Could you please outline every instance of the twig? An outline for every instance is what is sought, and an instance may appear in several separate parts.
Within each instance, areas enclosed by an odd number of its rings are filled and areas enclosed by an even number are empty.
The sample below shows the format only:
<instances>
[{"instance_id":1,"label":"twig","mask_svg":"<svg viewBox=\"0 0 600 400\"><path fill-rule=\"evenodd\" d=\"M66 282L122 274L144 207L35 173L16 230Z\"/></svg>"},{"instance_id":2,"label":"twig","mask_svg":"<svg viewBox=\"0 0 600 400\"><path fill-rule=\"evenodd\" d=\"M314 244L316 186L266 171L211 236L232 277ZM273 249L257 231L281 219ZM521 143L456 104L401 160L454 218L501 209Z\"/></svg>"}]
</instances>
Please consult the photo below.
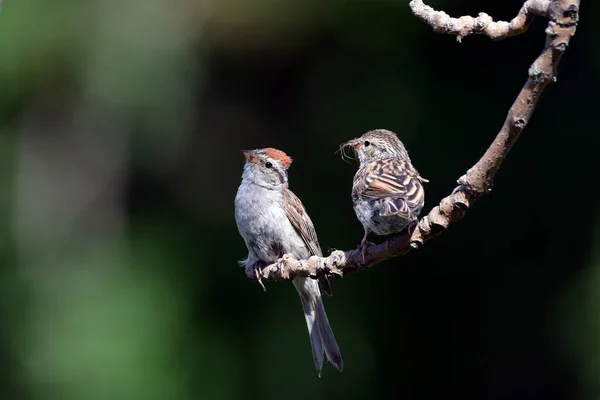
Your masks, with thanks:
<instances>
[{"instance_id":1,"label":"twig","mask_svg":"<svg viewBox=\"0 0 600 400\"><path fill-rule=\"evenodd\" d=\"M465 37L472 34L485 34L494 40L498 40L524 33L532 21L535 15L548 17L551 0L527 0L522 7L516 17L509 22L501 21L493 21L492 17L485 13L479 13L478 17L464 16L457 18L453 18L442 11L436 11L431 7L426 5L420 0L411 0L410 6L413 13L422 20L432 26L435 32L439 33L456 35L458 43Z\"/></svg>"},{"instance_id":2,"label":"twig","mask_svg":"<svg viewBox=\"0 0 600 400\"><path fill-rule=\"evenodd\" d=\"M501 130L479 161L458 180L458 186L425 216L421 219L411 235L405 234L392 237L382 243L368 247L363 261L361 250L333 251L329 257L312 257L307 260L296 260L287 254L275 263L259 269L259 276L266 280L286 280L299 276L315 278L324 275L341 275L369 268L384 260L405 254L412 249L421 247L426 241L440 234L453 222L460 220L475 201L491 190L493 179L501 164L529 121L544 88L552 81L556 80L557 67L577 27L580 0L528 0L510 23L493 21L483 13L477 18L468 17L454 18L423 4L421 0L414 0L409 4L416 15L433 27L436 32L455 34L460 37L476 33L485 33L495 40L524 32L534 15L542 15L550 19L546 32L546 43L542 52L529 68L527 81L509 110ZM250 279L256 279L254 271L247 271Z\"/></svg>"}]
</instances>

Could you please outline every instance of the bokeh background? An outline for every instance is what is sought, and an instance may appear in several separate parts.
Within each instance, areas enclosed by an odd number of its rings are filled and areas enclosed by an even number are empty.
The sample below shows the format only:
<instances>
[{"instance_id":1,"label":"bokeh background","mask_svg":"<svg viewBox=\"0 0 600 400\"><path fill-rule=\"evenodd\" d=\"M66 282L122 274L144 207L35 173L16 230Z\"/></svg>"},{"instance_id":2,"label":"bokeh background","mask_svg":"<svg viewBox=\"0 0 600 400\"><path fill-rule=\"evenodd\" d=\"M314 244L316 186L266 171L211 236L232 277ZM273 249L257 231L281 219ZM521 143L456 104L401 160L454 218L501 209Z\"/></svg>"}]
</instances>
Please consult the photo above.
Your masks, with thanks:
<instances>
[{"instance_id":1,"label":"bokeh background","mask_svg":"<svg viewBox=\"0 0 600 400\"><path fill-rule=\"evenodd\" d=\"M320 380L313 368L308 337L297 296L290 283L269 284L266 294L236 264L247 253L234 221L233 202L244 161L239 149L274 146L296 158L290 172L291 187L308 207L324 250L355 248L363 234L351 207L350 190L356 164L342 161L336 151L340 143L377 127L397 131L421 174L428 179L426 211L452 190L458 177L477 161L500 127L508 109L526 79L529 66L543 48L546 21L538 18L525 35L499 42L471 36L458 45L453 37L440 35L411 15L407 0L221 0L27 1L5 0L0 13L0 303L0 399L330 399L334 398L471 399L600 399L600 207L597 190L599 166L598 103L600 58L597 1L582 1L581 24L560 67L558 81L547 89L529 125L499 172L492 193L476 204L463 220L420 250L334 282L335 296L324 300L344 357L345 371L339 374L328 364ZM504 20L514 17L522 1L494 2L436 0L430 4L454 15L486 13Z\"/></svg>"}]
</instances>

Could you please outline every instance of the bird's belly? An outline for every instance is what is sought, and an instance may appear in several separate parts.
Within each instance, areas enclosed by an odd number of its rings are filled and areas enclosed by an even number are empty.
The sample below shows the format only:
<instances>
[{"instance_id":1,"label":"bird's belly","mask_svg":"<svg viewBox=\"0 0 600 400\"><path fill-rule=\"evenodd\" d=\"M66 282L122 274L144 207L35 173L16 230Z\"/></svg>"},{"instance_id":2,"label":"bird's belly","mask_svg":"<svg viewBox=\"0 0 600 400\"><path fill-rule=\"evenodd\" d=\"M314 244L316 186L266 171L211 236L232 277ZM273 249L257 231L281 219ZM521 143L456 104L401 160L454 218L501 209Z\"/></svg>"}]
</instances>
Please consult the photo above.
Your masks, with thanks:
<instances>
[{"instance_id":1,"label":"bird's belly","mask_svg":"<svg viewBox=\"0 0 600 400\"><path fill-rule=\"evenodd\" d=\"M408 220L404 218L397 215L392 215L383 217L374 212L372 219L372 224L373 226L372 231L378 235L387 235L400 232L408 225Z\"/></svg>"},{"instance_id":2,"label":"bird's belly","mask_svg":"<svg viewBox=\"0 0 600 400\"><path fill-rule=\"evenodd\" d=\"M381 208L376 201L370 201L359 199L354 204L354 209L358 219L366 229L378 235L383 236L400 232L408 225L408 221L404 218L398 215L380 216L380 210Z\"/></svg>"},{"instance_id":3,"label":"bird's belly","mask_svg":"<svg viewBox=\"0 0 600 400\"><path fill-rule=\"evenodd\" d=\"M249 257L248 262L255 262L259 260L269 263L274 262L286 253L291 253L296 257L306 258L309 253L303 241L289 221L282 207L277 204L271 204L267 201L244 204L240 204L235 214L238 221L238 226L249 250Z\"/></svg>"}]
</instances>

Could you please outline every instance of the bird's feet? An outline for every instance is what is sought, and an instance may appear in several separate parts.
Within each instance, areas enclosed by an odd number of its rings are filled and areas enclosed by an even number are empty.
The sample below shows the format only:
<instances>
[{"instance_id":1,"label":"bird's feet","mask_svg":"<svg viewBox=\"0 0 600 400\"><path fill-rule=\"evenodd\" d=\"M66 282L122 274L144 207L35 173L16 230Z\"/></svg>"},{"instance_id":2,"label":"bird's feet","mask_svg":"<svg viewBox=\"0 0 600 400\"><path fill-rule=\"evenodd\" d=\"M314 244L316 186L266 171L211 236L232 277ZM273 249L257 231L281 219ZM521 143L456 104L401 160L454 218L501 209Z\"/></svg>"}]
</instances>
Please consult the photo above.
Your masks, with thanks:
<instances>
[{"instance_id":1,"label":"bird's feet","mask_svg":"<svg viewBox=\"0 0 600 400\"><path fill-rule=\"evenodd\" d=\"M359 248L361 252L362 258L362 262L363 264L365 263L367 248L375 244L371 242L369 242L366 238L362 240Z\"/></svg>"},{"instance_id":2,"label":"bird's feet","mask_svg":"<svg viewBox=\"0 0 600 400\"><path fill-rule=\"evenodd\" d=\"M261 276L262 278L262 269L267 265L264 261L260 260L256 262L251 266L251 267L253 271L252 271L255 278L263 289L266 292L266 288L262 281Z\"/></svg>"},{"instance_id":3,"label":"bird's feet","mask_svg":"<svg viewBox=\"0 0 600 400\"><path fill-rule=\"evenodd\" d=\"M410 222L409 221L407 232L409 237L410 237L418 225L419 223L418 219L415 219Z\"/></svg>"}]
</instances>

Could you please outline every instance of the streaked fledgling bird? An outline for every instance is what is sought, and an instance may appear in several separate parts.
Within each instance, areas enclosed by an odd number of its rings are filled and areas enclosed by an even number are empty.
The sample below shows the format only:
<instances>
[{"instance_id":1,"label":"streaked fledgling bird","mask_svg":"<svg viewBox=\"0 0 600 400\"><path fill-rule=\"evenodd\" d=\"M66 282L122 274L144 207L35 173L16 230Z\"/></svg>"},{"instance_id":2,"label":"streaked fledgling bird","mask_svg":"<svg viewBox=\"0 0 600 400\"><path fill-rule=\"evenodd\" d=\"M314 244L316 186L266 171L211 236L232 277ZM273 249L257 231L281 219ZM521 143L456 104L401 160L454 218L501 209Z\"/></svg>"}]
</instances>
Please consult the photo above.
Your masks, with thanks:
<instances>
[{"instance_id":1,"label":"streaked fledgling bird","mask_svg":"<svg viewBox=\"0 0 600 400\"><path fill-rule=\"evenodd\" d=\"M361 243L363 255L368 244L367 237L372 232L378 235L388 235L400 232L416 220L424 205L424 189L422 183L428 181L419 175L418 171L414 168L404 145L394 132L383 129L376 129L365 133L360 137L349 141L342 145L342 150L347 147L351 147L357 155L360 163L359 168L354 178L352 190L353 205L357 217L363 226L365 233Z\"/></svg>"},{"instance_id":2,"label":"streaked fledgling bird","mask_svg":"<svg viewBox=\"0 0 600 400\"><path fill-rule=\"evenodd\" d=\"M288 170L293 160L283 152L273 148L262 149L243 151L246 161L243 171L242 178L235 200L235 216L238 229L248 248L248 257L240 263L248 269L261 267L275 262L285 254L291 254L298 259L308 259L311 255L323 256L313 224L301 201L288 187ZM331 296L331 288L327 276L318 279L295 277L293 283L300 297L309 333L312 349L314 363L320 377L325 356L338 370L342 371L343 362L339 348L327 317L321 295L321 290Z\"/></svg>"}]
</instances>

